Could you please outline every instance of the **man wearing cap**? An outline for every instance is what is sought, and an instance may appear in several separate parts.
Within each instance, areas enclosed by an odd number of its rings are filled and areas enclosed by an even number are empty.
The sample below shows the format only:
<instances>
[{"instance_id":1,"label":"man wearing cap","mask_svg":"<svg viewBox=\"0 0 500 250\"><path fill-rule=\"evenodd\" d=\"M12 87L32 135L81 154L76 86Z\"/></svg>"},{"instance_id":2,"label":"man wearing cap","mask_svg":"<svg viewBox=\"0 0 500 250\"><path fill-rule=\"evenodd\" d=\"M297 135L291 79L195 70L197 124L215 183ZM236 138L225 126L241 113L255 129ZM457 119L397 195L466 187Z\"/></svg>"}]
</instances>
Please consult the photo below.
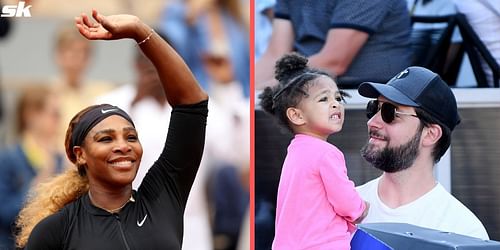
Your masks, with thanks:
<instances>
[{"instance_id":1,"label":"man wearing cap","mask_svg":"<svg viewBox=\"0 0 500 250\"><path fill-rule=\"evenodd\" d=\"M477 217L459 201L449 193L444 188L433 176L433 168L447 150L451 142L451 133L460 120L454 95L446 83L436 73L421 67L409 67L395 76L386 84L366 82L360 85L358 91L362 96L376 99L369 102L367 108L369 139L367 143L361 150L362 156L375 167L384 172L380 177L357 188L362 198L371 204L369 212L363 223L378 222L400 222L489 240L487 232Z\"/></svg>"}]
</instances>

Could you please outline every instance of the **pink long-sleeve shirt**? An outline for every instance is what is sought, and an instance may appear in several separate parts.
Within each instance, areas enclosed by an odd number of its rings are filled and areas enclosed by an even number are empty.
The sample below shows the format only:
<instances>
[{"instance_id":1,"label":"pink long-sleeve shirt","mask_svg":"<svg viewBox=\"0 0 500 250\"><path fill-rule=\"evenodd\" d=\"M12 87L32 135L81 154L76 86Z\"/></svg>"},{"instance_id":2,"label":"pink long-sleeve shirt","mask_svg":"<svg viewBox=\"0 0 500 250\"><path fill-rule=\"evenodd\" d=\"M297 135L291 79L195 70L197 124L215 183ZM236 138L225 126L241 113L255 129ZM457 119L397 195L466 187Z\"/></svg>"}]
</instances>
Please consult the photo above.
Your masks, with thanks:
<instances>
[{"instance_id":1,"label":"pink long-sleeve shirt","mask_svg":"<svg viewBox=\"0 0 500 250\"><path fill-rule=\"evenodd\" d=\"M284 249L288 250L295 249L334 249L338 250L349 249L350 235L349 228L356 219L361 216L365 208L365 204L356 191L353 182L348 179L343 153L333 145L321 139L297 133L288 147L288 152L283 166L279 185L275 226L275 237L273 243L273 249L277 250Z\"/></svg>"}]
</instances>

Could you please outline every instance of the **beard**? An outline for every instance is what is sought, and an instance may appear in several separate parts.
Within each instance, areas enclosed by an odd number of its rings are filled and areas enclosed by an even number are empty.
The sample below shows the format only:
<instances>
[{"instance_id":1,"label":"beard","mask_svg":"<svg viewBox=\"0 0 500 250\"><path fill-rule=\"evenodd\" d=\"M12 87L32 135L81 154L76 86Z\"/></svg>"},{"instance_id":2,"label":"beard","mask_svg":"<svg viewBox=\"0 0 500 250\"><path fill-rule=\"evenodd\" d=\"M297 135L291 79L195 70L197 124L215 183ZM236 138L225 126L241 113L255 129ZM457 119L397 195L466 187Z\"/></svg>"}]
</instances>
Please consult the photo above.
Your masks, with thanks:
<instances>
[{"instance_id":1,"label":"beard","mask_svg":"<svg viewBox=\"0 0 500 250\"><path fill-rule=\"evenodd\" d=\"M361 154L364 159L372 164L376 168L381 170L385 172L392 173L398 172L406 169L410 167L414 162L419 153L419 145L421 134L422 129L419 129L412 139L408 142L397 147L392 148L388 146L381 150L377 150L374 145L368 142L361 150ZM377 132L372 132L369 134L376 133Z\"/></svg>"}]
</instances>

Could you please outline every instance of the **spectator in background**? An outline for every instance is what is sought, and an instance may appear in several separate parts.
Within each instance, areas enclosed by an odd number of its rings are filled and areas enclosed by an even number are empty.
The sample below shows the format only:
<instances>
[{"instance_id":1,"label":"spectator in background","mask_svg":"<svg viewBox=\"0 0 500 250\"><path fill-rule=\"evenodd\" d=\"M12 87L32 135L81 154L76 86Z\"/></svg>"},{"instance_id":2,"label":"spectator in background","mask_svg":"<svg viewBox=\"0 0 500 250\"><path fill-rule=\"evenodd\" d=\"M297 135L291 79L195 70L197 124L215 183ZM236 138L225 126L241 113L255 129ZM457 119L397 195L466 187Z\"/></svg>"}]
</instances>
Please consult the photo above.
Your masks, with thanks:
<instances>
[{"instance_id":1,"label":"spectator in background","mask_svg":"<svg viewBox=\"0 0 500 250\"><path fill-rule=\"evenodd\" d=\"M6 36L9 33L11 25L10 18L0 18L0 38L2 38ZM0 9L3 9L4 4L0 0Z\"/></svg>"},{"instance_id":2,"label":"spectator in background","mask_svg":"<svg viewBox=\"0 0 500 250\"><path fill-rule=\"evenodd\" d=\"M454 0L454 1L459 12L464 14L472 27L491 54L496 61L496 62L500 64L500 36L497 34L500 29L500 2L497 0L474 0L462 1ZM485 72L487 80L490 86L493 86L493 76L491 70L482 59L482 65Z\"/></svg>"},{"instance_id":3,"label":"spectator in background","mask_svg":"<svg viewBox=\"0 0 500 250\"><path fill-rule=\"evenodd\" d=\"M376 99L369 102L367 108L369 140L361 151L362 156L376 168L384 171L381 176L359 187L358 191L363 198L371 204L370 209L363 223L390 222L407 223L423 227L485 239L490 239L480 220L437 181L433 174L434 166L446 152L451 143L451 132L460 121L455 96L448 86L436 73L421 67L409 67L384 84L367 82L360 85L358 91L361 96Z\"/></svg>"},{"instance_id":4,"label":"spectator in background","mask_svg":"<svg viewBox=\"0 0 500 250\"><path fill-rule=\"evenodd\" d=\"M453 0L406 0L410 14L410 15L425 16L438 16L451 15L456 13L456 9ZM436 27L438 28L444 26L439 24L437 25L430 25L420 24L416 26L429 27Z\"/></svg>"},{"instance_id":5,"label":"spectator in background","mask_svg":"<svg viewBox=\"0 0 500 250\"><path fill-rule=\"evenodd\" d=\"M256 0L255 3L255 22L254 26L255 44L255 60L259 59L266 49L270 38L272 33L272 20L274 16L274 7L276 3L276 0Z\"/></svg>"},{"instance_id":6,"label":"spectator in background","mask_svg":"<svg viewBox=\"0 0 500 250\"><path fill-rule=\"evenodd\" d=\"M211 51L213 47L217 47L222 46L230 48L229 53L230 61L233 67L233 73L237 81L242 85L245 96L249 96L249 56L248 13L244 11L244 7L239 0L190 0L184 1L178 0L167 5L160 22L162 31L169 35L173 46L178 48L179 53L184 59L195 75L202 86L210 92L209 85L210 77L204 68L202 61L203 56L207 51Z\"/></svg>"},{"instance_id":7,"label":"spectator in background","mask_svg":"<svg viewBox=\"0 0 500 250\"><path fill-rule=\"evenodd\" d=\"M0 39L2 39L6 37L11 29L11 18L0 18ZM2 121L3 117L3 92L0 87L0 128L3 128L4 125ZM2 133L0 140L0 146L2 146L4 142L3 139L3 135ZM0 0L0 10L3 9L4 4ZM2 79L0 78L0 86L2 86ZM0 73L0 77L1 77L1 71Z\"/></svg>"},{"instance_id":8,"label":"spectator in background","mask_svg":"<svg viewBox=\"0 0 500 250\"><path fill-rule=\"evenodd\" d=\"M427 57L426 57L431 46L437 44L442 33L448 24L444 22L442 23L414 23L412 27L411 39L413 52L412 53L412 65L418 65L423 66ZM407 0L410 15L415 16L443 16L456 14L456 9L453 0ZM461 38L457 27L453 34L453 43L457 43L461 41Z\"/></svg>"},{"instance_id":9,"label":"spectator in background","mask_svg":"<svg viewBox=\"0 0 500 250\"><path fill-rule=\"evenodd\" d=\"M213 210L214 250L233 250L237 247L242 226L249 202L249 191L248 187L250 150L250 134L249 99L243 95L242 86L234 76L233 66L230 60L230 47L220 46L207 51L203 57L203 65L210 79L209 85L211 90L209 109L211 113L207 121L207 134L205 154L202 163L207 171L200 173L206 175L201 179L209 185L209 201Z\"/></svg>"},{"instance_id":10,"label":"spectator in background","mask_svg":"<svg viewBox=\"0 0 500 250\"><path fill-rule=\"evenodd\" d=\"M60 75L54 80L53 85L54 89L60 96L62 110L61 111L62 118L59 127L59 146L64 145L64 139L67 126L73 115L85 107L91 105L94 98L112 89L112 85L108 83L98 82L88 82L85 78L85 73L88 67L92 54L92 47L89 41L81 36L72 23L69 23L60 27L57 32L56 36L54 52L55 59Z\"/></svg>"},{"instance_id":11,"label":"spectator in background","mask_svg":"<svg viewBox=\"0 0 500 250\"><path fill-rule=\"evenodd\" d=\"M0 202L0 249L14 249L13 224L24 202L30 187L45 180L49 177L63 170L63 154L57 150L57 128L60 122L60 104L55 93L47 86L40 84L24 89L18 100L16 113L17 129L19 136L19 143L9 148L0 151Z\"/></svg>"},{"instance_id":12,"label":"spectator in background","mask_svg":"<svg viewBox=\"0 0 500 250\"><path fill-rule=\"evenodd\" d=\"M274 85L273 74L273 67L276 60L284 54L291 51L295 51L308 57L310 66L324 70L339 77L336 81L342 86L353 84L355 86L365 80L376 81L387 81L396 73L408 66L410 62L410 21L405 0L371 0L353 1L345 0L306 2L299 0L278 0L275 8L273 24L273 31L268 48L256 65L256 89L262 89L266 86Z\"/></svg>"}]
</instances>

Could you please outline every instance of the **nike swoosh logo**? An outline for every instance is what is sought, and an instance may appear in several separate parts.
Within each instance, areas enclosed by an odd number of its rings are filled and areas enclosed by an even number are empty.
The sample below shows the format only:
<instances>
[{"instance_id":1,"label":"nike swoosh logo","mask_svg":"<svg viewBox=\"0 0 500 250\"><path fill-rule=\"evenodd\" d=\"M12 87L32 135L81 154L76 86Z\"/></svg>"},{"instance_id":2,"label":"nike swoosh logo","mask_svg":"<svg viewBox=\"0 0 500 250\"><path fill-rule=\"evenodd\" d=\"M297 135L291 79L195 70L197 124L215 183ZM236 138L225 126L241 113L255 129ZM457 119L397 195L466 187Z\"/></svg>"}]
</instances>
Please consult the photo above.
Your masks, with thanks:
<instances>
[{"instance_id":1,"label":"nike swoosh logo","mask_svg":"<svg viewBox=\"0 0 500 250\"><path fill-rule=\"evenodd\" d=\"M101 113L103 114L114 111L115 111L119 110L115 108L111 109L109 109L107 110L101 109Z\"/></svg>"},{"instance_id":2,"label":"nike swoosh logo","mask_svg":"<svg viewBox=\"0 0 500 250\"><path fill-rule=\"evenodd\" d=\"M137 225L138 227L142 227L147 218L147 213L144 218L143 218L141 222L137 221Z\"/></svg>"}]
</instances>

